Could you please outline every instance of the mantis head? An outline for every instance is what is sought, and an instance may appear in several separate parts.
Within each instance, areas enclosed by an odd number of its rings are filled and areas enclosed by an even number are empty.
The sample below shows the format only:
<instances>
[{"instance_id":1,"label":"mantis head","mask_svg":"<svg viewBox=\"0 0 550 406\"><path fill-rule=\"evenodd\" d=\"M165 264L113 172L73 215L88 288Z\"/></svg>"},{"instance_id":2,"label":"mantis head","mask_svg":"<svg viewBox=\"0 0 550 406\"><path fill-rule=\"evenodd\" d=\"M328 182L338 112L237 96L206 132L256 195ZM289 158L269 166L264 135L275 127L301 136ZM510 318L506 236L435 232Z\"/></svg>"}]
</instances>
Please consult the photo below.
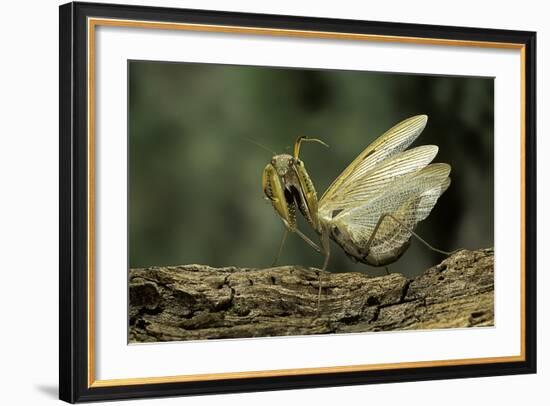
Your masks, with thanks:
<instances>
[{"instance_id":1,"label":"mantis head","mask_svg":"<svg viewBox=\"0 0 550 406\"><path fill-rule=\"evenodd\" d=\"M312 138L308 138L304 136L299 136L294 145L294 155L286 154L273 155L270 165L279 177L283 177L296 165L302 164L299 158L300 147L302 142L317 142L327 147L329 146L322 141L318 139Z\"/></svg>"},{"instance_id":2,"label":"mantis head","mask_svg":"<svg viewBox=\"0 0 550 406\"><path fill-rule=\"evenodd\" d=\"M282 219L285 225L289 230L293 231L296 226L296 206L317 231L319 227L317 213L317 199L315 189L302 161L299 158L300 144L305 141L313 141L328 146L320 140L303 137L299 137L296 141L294 147L294 155L286 154L274 155L271 160L264 169L262 179L262 188L265 196L272 204L276 212Z\"/></svg>"},{"instance_id":3,"label":"mantis head","mask_svg":"<svg viewBox=\"0 0 550 406\"><path fill-rule=\"evenodd\" d=\"M280 154L272 157L271 161L271 165L279 177L284 177L291 169L295 163L295 158L288 154Z\"/></svg>"}]
</instances>

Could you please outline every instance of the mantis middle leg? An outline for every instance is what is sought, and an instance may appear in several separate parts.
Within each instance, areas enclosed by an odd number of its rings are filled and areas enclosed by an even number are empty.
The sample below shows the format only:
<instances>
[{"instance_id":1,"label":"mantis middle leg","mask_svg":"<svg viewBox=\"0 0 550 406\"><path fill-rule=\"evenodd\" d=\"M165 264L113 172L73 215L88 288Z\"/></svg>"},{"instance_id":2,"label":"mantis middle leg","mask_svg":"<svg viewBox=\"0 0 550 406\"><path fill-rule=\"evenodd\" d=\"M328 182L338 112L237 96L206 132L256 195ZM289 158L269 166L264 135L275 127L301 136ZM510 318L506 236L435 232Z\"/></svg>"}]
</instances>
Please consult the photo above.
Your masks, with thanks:
<instances>
[{"instance_id":1,"label":"mantis middle leg","mask_svg":"<svg viewBox=\"0 0 550 406\"><path fill-rule=\"evenodd\" d=\"M321 241L322 252L325 256L323 266L321 272L319 272L318 284L319 284L318 293L317 310L318 314L320 310L320 305L322 289L322 272L326 271L330 257L330 240L329 233L327 228L321 225L321 230L320 243Z\"/></svg>"},{"instance_id":2,"label":"mantis middle leg","mask_svg":"<svg viewBox=\"0 0 550 406\"><path fill-rule=\"evenodd\" d=\"M282 239L280 243L278 251L276 256L273 261L271 266L274 267L278 262L280 258L280 256L288 235L288 229L285 228Z\"/></svg>"},{"instance_id":3,"label":"mantis middle leg","mask_svg":"<svg viewBox=\"0 0 550 406\"><path fill-rule=\"evenodd\" d=\"M294 232L316 251L319 253L323 253L322 249L304 234L298 229L293 230L293 233ZM285 228L281 242L279 247L278 252L272 264L272 267L276 265L279 259L282 252L282 250L286 241L289 231L287 228ZM326 263L325 266L326 268Z\"/></svg>"}]
</instances>

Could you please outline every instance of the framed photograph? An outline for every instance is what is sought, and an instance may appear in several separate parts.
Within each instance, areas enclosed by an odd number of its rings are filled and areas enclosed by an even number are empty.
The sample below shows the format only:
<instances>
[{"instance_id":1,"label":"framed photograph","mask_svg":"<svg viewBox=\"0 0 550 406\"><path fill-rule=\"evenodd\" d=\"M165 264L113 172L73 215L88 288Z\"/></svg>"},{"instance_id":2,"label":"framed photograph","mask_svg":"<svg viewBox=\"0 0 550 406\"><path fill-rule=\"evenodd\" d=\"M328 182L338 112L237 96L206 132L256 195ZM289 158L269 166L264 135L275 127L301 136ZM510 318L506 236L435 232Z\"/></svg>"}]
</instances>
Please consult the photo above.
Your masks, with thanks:
<instances>
[{"instance_id":1,"label":"framed photograph","mask_svg":"<svg viewBox=\"0 0 550 406\"><path fill-rule=\"evenodd\" d=\"M532 373L536 371L536 296L535 32L531 32L69 2L60 7L60 396L66 402L284 389Z\"/></svg>"}]
</instances>

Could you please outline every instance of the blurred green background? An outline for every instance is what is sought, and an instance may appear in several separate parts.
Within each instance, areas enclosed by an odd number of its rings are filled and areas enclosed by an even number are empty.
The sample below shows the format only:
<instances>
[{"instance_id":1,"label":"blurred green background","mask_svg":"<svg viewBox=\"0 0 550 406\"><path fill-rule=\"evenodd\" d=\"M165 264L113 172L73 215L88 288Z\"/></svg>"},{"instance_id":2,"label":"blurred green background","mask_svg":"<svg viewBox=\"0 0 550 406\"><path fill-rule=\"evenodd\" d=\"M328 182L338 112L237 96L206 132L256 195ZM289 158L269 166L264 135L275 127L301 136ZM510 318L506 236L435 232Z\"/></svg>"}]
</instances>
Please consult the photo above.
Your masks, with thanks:
<instances>
[{"instance_id":1,"label":"blurred green background","mask_svg":"<svg viewBox=\"0 0 550 406\"><path fill-rule=\"evenodd\" d=\"M380 73L155 62L130 61L129 70L129 267L199 263L214 266L268 267L275 256L283 231L283 224L261 192L261 174L272 155L247 140L251 139L278 153L289 152L298 134L321 138L331 146L327 149L317 144L305 144L300 154L316 187L319 196L352 160L374 139L399 121L417 114L427 114L429 119L426 129L413 145L436 144L441 148L434 162L448 162L452 167L452 183L427 219L419 224L417 232L436 247L447 250L493 246L493 79ZM412 277L443 259L413 239L412 245L401 259L388 268ZM279 263L321 267L323 259L298 237L290 235ZM384 274L384 269L352 263L338 246L332 242L332 255L328 270L335 272L361 271L374 275ZM302 223L302 230L311 231Z\"/></svg>"}]
</instances>

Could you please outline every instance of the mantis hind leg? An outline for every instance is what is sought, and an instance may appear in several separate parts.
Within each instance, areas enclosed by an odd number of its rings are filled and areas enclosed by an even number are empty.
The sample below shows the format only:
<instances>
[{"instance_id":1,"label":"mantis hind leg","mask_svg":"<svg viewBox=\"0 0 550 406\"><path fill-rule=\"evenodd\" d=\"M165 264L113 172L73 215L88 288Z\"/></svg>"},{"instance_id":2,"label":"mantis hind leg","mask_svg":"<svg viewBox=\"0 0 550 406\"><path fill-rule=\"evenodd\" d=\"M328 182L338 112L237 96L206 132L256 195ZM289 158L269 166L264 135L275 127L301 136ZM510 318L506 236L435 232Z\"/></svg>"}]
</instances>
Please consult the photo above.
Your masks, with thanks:
<instances>
[{"instance_id":1,"label":"mantis hind leg","mask_svg":"<svg viewBox=\"0 0 550 406\"><path fill-rule=\"evenodd\" d=\"M387 213L382 215L381 215L366 245L365 250L368 252L378 230L381 224L385 219L387 217L393 220L406 230L419 241L432 251L448 256L452 254L452 253L457 251L449 252L438 249L434 247L426 241L410 228L392 214Z\"/></svg>"}]
</instances>

